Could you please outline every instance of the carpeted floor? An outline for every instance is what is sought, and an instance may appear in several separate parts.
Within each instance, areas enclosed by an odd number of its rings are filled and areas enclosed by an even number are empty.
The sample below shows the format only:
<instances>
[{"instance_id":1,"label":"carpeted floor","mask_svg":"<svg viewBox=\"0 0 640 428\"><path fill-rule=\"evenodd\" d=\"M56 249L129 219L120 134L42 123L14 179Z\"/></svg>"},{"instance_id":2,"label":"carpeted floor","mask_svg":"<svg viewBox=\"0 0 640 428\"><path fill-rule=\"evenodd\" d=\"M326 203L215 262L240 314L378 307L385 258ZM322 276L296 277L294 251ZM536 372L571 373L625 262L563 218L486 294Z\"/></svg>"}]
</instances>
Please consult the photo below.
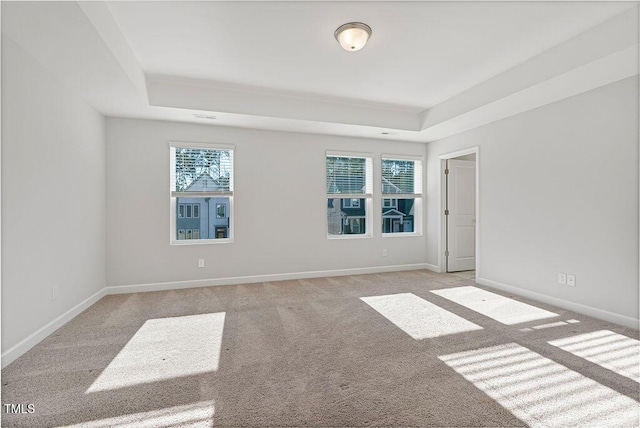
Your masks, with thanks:
<instances>
[{"instance_id":1,"label":"carpeted floor","mask_svg":"<svg viewBox=\"0 0 640 428\"><path fill-rule=\"evenodd\" d=\"M465 279L474 280L475 278L475 270L471 270L467 271L465 271L455 272L451 274Z\"/></svg>"},{"instance_id":2,"label":"carpeted floor","mask_svg":"<svg viewBox=\"0 0 640 428\"><path fill-rule=\"evenodd\" d=\"M430 291L476 285L466 278L423 271L402 272L107 296L2 370L2 403L33 404L34 413L2 414L2 427L60 427L308 426L329 427L401 426L476 427L638 425L639 386L635 369L638 332L497 291L488 290L557 314L543 319L516 323L504 321L497 305L482 305L488 295L481 294L480 305L453 302L460 294ZM411 318L413 313L426 315L425 323ZM361 298L402 294L402 299L390 298ZM431 313L441 317L429 325Z\"/></svg>"}]
</instances>

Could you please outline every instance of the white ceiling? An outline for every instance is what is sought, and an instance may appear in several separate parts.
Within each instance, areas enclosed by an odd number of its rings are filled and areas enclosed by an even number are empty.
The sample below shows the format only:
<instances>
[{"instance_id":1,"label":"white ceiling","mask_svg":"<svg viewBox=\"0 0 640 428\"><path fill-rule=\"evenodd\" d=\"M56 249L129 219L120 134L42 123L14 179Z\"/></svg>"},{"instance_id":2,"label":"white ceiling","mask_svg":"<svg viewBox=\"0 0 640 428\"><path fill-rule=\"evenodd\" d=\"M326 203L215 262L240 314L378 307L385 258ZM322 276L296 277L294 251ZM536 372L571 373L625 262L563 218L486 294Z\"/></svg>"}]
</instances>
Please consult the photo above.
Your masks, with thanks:
<instances>
[{"instance_id":1,"label":"white ceiling","mask_svg":"<svg viewBox=\"0 0 640 428\"><path fill-rule=\"evenodd\" d=\"M105 115L205 123L213 125L428 142L525 111L638 73L638 2L487 2L483 1L351 2L214 2L153 2L2 2L2 33L48 69L57 78ZM373 37L363 50L353 53L343 51L333 37L335 28L348 21L364 21L373 28ZM194 118L196 112L217 117L213 120Z\"/></svg>"},{"instance_id":2,"label":"white ceiling","mask_svg":"<svg viewBox=\"0 0 640 428\"><path fill-rule=\"evenodd\" d=\"M574 36L620 12L630 5L601 2L581 3L577 2L387 2L109 2L110 9L144 70L149 73L196 78L275 89L424 108L431 107ZM356 53L342 50L332 35L339 25L353 21L365 22L373 28L373 35L365 49Z\"/></svg>"}]
</instances>

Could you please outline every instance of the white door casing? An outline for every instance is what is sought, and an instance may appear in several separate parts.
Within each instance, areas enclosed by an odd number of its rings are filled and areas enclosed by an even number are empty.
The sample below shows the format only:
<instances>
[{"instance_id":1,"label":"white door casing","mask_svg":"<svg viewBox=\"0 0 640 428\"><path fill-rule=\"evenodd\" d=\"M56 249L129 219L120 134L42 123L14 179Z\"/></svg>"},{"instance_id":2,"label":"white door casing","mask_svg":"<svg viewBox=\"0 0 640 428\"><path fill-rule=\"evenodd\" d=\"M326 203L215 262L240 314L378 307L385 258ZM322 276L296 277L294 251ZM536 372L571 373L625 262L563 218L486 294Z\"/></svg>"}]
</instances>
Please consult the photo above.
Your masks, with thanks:
<instances>
[{"instance_id":1,"label":"white door casing","mask_svg":"<svg viewBox=\"0 0 640 428\"><path fill-rule=\"evenodd\" d=\"M446 164L448 169L447 180L447 246L448 253L447 262L447 272L453 272L475 269L475 247L476 207L475 194L476 190L475 179L475 161L468 161L449 159Z\"/></svg>"}]
</instances>

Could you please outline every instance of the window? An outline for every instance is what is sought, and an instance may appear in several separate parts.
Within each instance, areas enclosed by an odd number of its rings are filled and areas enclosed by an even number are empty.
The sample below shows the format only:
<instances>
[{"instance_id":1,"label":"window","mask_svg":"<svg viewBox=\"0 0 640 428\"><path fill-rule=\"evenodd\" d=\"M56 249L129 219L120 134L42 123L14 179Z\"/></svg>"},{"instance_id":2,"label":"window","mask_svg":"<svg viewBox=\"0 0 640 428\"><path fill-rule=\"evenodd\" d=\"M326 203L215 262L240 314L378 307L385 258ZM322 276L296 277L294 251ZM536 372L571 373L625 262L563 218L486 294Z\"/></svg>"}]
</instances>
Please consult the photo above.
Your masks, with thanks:
<instances>
[{"instance_id":1,"label":"window","mask_svg":"<svg viewBox=\"0 0 640 428\"><path fill-rule=\"evenodd\" d=\"M346 237L350 235L371 236L371 229L366 227L370 222L373 180L372 175L372 156L366 155L332 152L328 152L326 156L326 181L327 203L328 238Z\"/></svg>"},{"instance_id":2,"label":"window","mask_svg":"<svg viewBox=\"0 0 640 428\"><path fill-rule=\"evenodd\" d=\"M383 208L397 208L397 199L384 198L383 201Z\"/></svg>"},{"instance_id":3,"label":"window","mask_svg":"<svg viewBox=\"0 0 640 428\"><path fill-rule=\"evenodd\" d=\"M383 156L382 163L381 187L382 191L382 234L420 233L421 222L422 192L422 160L399 157L389 157Z\"/></svg>"},{"instance_id":4,"label":"window","mask_svg":"<svg viewBox=\"0 0 640 428\"><path fill-rule=\"evenodd\" d=\"M346 208L360 208L360 199L344 199L343 202L343 207Z\"/></svg>"},{"instance_id":5,"label":"window","mask_svg":"<svg viewBox=\"0 0 640 428\"><path fill-rule=\"evenodd\" d=\"M229 146L208 145L193 143L170 143L170 190L171 212L171 244L188 244L212 242L230 242L233 237L232 211L233 205L233 148Z\"/></svg>"},{"instance_id":6,"label":"window","mask_svg":"<svg viewBox=\"0 0 640 428\"><path fill-rule=\"evenodd\" d=\"M226 216L226 205L224 204L216 204L216 218L221 219L225 218Z\"/></svg>"}]
</instances>

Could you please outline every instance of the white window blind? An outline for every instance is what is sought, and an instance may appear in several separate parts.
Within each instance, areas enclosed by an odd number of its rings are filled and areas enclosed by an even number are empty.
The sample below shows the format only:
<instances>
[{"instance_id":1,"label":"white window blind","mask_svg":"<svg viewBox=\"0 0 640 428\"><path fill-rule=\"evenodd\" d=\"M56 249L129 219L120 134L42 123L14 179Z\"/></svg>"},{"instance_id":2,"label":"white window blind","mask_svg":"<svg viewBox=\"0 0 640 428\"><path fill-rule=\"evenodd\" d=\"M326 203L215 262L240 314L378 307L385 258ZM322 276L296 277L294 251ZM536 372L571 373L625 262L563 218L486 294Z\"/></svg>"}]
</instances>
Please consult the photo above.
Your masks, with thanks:
<instances>
[{"instance_id":1,"label":"white window blind","mask_svg":"<svg viewBox=\"0 0 640 428\"><path fill-rule=\"evenodd\" d=\"M422 162L418 160L388 159L382 158L382 195L394 195L394 198L413 198L420 197L422 193Z\"/></svg>"},{"instance_id":2,"label":"white window blind","mask_svg":"<svg viewBox=\"0 0 640 428\"><path fill-rule=\"evenodd\" d=\"M328 195L339 195L344 198L370 197L372 193L373 184L372 175L372 158L368 157L363 157L332 155L328 154L326 158L326 190Z\"/></svg>"},{"instance_id":3,"label":"white window blind","mask_svg":"<svg viewBox=\"0 0 640 428\"><path fill-rule=\"evenodd\" d=\"M171 155L170 188L172 197L219 196L233 196L233 150L202 147L187 147L175 145L171 146L170 157Z\"/></svg>"}]
</instances>

